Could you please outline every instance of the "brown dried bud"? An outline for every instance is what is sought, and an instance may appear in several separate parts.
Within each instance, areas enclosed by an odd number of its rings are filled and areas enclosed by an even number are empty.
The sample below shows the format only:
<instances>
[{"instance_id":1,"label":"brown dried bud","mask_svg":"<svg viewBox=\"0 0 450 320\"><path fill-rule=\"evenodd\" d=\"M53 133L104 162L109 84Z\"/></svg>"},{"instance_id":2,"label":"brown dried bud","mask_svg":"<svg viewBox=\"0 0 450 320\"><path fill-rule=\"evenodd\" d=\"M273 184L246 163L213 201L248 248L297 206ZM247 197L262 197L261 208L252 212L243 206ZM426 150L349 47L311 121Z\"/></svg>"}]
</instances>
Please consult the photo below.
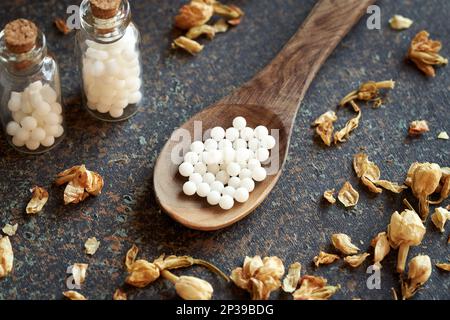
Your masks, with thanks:
<instances>
[{"instance_id":1,"label":"brown dried bud","mask_svg":"<svg viewBox=\"0 0 450 320\"><path fill-rule=\"evenodd\" d=\"M202 26L191 27L186 35L187 38L191 39L195 39L203 35L206 35L209 39L213 39L215 35L216 30L213 26L205 25L200 25Z\"/></svg>"},{"instance_id":2,"label":"brown dried bud","mask_svg":"<svg viewBox=\"0 0 450 320\"><path fill-rule=\"evenodd\" d=\"M300 283L300 288L293 293L294 300L326 300L330 298L341 286L332 286L326 285L328 281L324 278L310 275L306 275L301 278Z\"/></svg>"},{"instance_id":3,"label":"brown dried bud","mask_svg":"<svg viewBox=\"0 0 450 320\"><path fill-rule=\"evenodd\" d=\"M120 289L116 289L116 291L115 291L113 296L113 300L127 300L127 294Z\"/></svg>"},{"instance_id":4,"label":"brown dried bud","mask_svg":"<svg viewBox=\"0 0 450 320\"><path fill-rule=\"evenodd\" d=\"M354 255L345 257L344 260L346 263L355 268L361 265L370 254L368 253L361 253L363 254Z\"/></svg>"},{"instance_id":5,"label":"brown dried bud","mask_svg":"<svg viewBox=\"0 0 450 320\"><path fill-rule=\"evenodd\" d=\"M340 259L340 257L334 254L327 253L322 251L320 251L318 256L315 256L313 260L314 263L316 267L319 267L319 265L323 264L325 265L333 263L335 261Z\"/></svg>"},{"instance_id":6,"label":"brown dried bud","mask_svg":"<svg viewBox=\"0 0 450 320\"><path fill-rule=\"evenodd\" d=\"M359 197L359 193L353 188L351 184L347 181L347 183L346 181L338 194L338 198L341 203L346 207L349 207L354 206L358 203Z\"/></svg>"},{"instance_id":7,"label":"brown dried bud","mask_svg":"<svg viewBox=\"0 0 450 320\"><path fill-rule=\"evenodd\" d=\"M180 8L179 13L175 18L175 26L181 29L187 30L193 27L199 26L205 24L209 21L213 14L214 9L212 5L202 2L198 1L194 1L189 4L185 5Z\"/></svg>"},{"instance_id":8,"label":"brown dried bud","mask_svg":"<svg viewBox=\"0 0 450 320\"><path fill-rule=\"evenodd\" d=\"M402 16L400 15L394 15L389 21L389 23L392 29L398 30L402 30L410 28L410 27L413 23L413 20L410 19Z\"/></svg>"},{"instance_id":9,"label":"brown dried bud","mask_svg":"<svg viewBox=\"0 0 450 320\"><path fill-rule=\"evenodd\" d=\"M333 134L334 128L333 124L337 119L337 117L334 111L327 111L316 119L313 123L313 126L316 126L316 132L321 138L324 143L328 146L330 146L333 140Z\"/></svg>"},{"instance_id":10,"label":"brown dried bud","mask_svg":"<svg viewBox=\"0 0 450 320\"><path fill-rule=\"evenodd\" d=\"M386 232L380 232L371 242L371 246L374 247L374 265L379 268L381 268L381 262L387 255L390 251L390 246L388 238L386 234Z\"/></svg>"},{"instance_id":11,"label":"brown dried bud","mask_svg":"<svg viewBox=\"0 0 450 320\"><path fill-rule=\"evenodd\" d=\"M424 133L429 131L429 129L427 121L423 120L415 120L410 123L408 133L409 135L414 136L420 135Z\"/></svg>"},{"instance_id":12,"label":"brown dried bud","mask_svg":"<svg viewBox=\"0 0 450 320\"><path fill-rule=\"evenodd\" d=\"M197 54L203 50L204 46L195 41L183 36L181 36L174 40L172 44L172 48L177 49L175 48L180 48L188 52L193 55Z\"/></svg>"},{"instance_id":13,"label":"brown dried bud","mask_svg":"<svg viewBox=\"0 0 450 320\"><path fill-rule=\"evenodd\" d=\"M282 288L284 292L290 293L294 292L297 288L301 275L301 271L302 265L298 262L294 262L296 263L291 264L289 268L288 273L286 276L283 281Z\"/></svg>"},{"instance_id":14,"label":"brown dried bud","mask_svg":"<svg viewBox=\"0 0 450 320\"><path fill-rule=\"evenodd\" d=\"M27 214L35 214L40 212L43 208L46 203L47 203L49 196L48 192L43 188L41 187L36 186L31 190L32 192L32 197L27 206L26 209Z\"/></svg>"},{"instance_id":15,"label":"brown dried bud","mask_svg":"<svg viewBox=\"0 0 450 320\"><path fill-rule=\"evenodd\" d=\"M147 261L143 260L137 260L131 265L130 273L126 279L125 282L133 286L140 288L146 287L149 284L153 282L160 277L160 271L156 265Z\"/></svg>"},{"instance_id":16,"label":"brown dried bud","mask_svg":"<svg viewBox=\"0 0 450 320\"><path fill-rule=\"evenodd\" d=\"M173 274L167 270L162 270L162 276L173 283L175 287L177 293L182 299L187 300L211 300L213 293L213 289L211 285L206 281L195 277L189 276L184 276L178 277Z\"/></svg>"},{"instance_id":17,"label":"brown dried bud","mask_svg":"<svg viewBox=\"0 0 450 320\"><path fill-rule=\"evenodd\" d=\"M337 234L333 234L331 239L334 247L341 252L346 255L351 255L356 254L359 250L360 249L353 244L352 245L351 239L348 235L341 233Z\"/></svg>"},{"instance_id":18,"label":"brown dried bud","mask_svg":"<svg viewBox=\"0 0 450 320\"><path fill-rule=\"evenodd\" d=\"M71 300L87 300L87 298L81 294L75 291L69 290L71 291L67 291L63 292L63 295L67 298Z\"/></svg>"},{"instance_id":19,"label":"brown dried bud","mask_svg":"<svg viewBox=\"0 0 450 320\"><path fill-rule=\"evenodd\" d=\"M0 279L7 276L12 270L13 268L14 256L12 248L11 243L8 236L4 236L6 237L0 237Z\"/></svg>"},{"instance_id":20,"label":"brown dried bud","mask_svg":"<svg viewBox=\"0 0 450 320\"><path fill-rule=\"evenodd\" d=\"M334 187L333 189L327 190L324 192L323 196L328 202L332 204L336 203L336 200L334 196L335 191Z\"/></svg>"},{"instance_id":21,"label":"brown dried bud","mask_svg":"<svg viewBox=\"0 0 450 320\"><path fill-rule=\"evenodd\" d=\"M402 295L404 300L411 298L424 283L428 280L432 272L431 261L428 255L418 255L409 262L408 269L408 277L407 281L402 281Z\"/></svg>"},{"instance_id":22,"label":"brown dried bud","mask_svg":"<svg viewBox=\"0 0 450 320\"><path fill-rule=\"evenodd\" d=\"M450 212L444 208L440 207L438 208L436 208L434 213L431 217L431 219L434 224L440 231L440 232L444 232L445 230L444 231L445 224L447 220L450 220Z\"/></svg>"}]
</instances>

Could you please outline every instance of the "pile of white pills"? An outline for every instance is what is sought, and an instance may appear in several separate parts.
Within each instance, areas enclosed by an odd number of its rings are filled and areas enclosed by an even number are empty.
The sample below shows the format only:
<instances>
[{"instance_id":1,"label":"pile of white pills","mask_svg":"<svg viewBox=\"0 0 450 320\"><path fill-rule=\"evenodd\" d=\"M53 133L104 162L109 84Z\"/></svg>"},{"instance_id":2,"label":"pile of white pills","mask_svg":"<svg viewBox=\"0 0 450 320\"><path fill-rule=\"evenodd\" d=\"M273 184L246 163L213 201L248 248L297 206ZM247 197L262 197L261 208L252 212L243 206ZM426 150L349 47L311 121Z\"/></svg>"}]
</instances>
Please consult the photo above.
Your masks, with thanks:
<instances>
[{"instance_id":1,"label":"pile of white pills","mask_svg":"<svg viewBox=\"0 0 450 320\"><path fill-rule=\"evenodd\" d=\"M23 92L12 92L8 104L8 108L11 112L13 120L8 123L6 127L6 131L8 135L12 136L12 143L18 147L25 147L32 151L37 150L41 145L44 147L50 147L55 143L55 139L60 137L64 134L62 111L62 107L58 100L57 92L48 84L43 85L41 81L32 82Z\"/></svg>"},{"instance_id":2,"label":"pile of white pills","mask_svg":"<svg viewBox=\"0 0 450 320\"><path fill-rule=\"evenodd\" d=\"M141 70L137 45L137 37L134 33L133 28L129 27L123 37L119 40L110 44L101 44L90 40L86 40L87 49L83 58L83 67L82 71L84 88L87 100L87 105L91 110L95 110L101 113L107 113L114 118L120 118L123 114L125 109L128 105L140 103L142 97L141 88L142 84L140 76Z\"/></svg>"},{"instance_id":3,"label":"pile of white pills","mask_svg":"<svg viewBox=\"0 0 450 320\"><path fill-rule=\"evenodd\" d=\"M233 121L233 127L226 129L217 126L211 130L211 137L204 142L194 141L190 147L190 151L184 155L184 161L179 167L179 174L190 179L183 186L183 191L187 196L197 195L206 199L210 205L218 205L225 210L231 209L236 201L244 204L249 198L249 193L255 189L255 182L261 182L266 178L267 174L261 163L269 159L269 150L275 146L276 142L274 137L270 135L268 129L264 126L259 126L254 129L248 127L244 117L236 117Z\"/></svg>"}]
</instances>

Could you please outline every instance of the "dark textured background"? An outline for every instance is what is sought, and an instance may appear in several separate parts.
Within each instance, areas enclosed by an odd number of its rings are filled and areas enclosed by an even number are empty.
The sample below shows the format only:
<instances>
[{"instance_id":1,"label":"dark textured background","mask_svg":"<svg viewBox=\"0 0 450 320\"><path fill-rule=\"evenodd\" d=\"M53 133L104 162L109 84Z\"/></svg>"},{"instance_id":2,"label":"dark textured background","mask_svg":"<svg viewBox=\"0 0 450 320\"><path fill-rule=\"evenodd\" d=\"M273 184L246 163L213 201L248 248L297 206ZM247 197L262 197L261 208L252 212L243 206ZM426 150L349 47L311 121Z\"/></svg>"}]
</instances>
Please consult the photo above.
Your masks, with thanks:
<instances>
[{"instance_id":1,"label":"dark textured background","mask_svg":"<svg viewBox=\"0 0 450 320\"><path fill-rule=\"evenodd\" d=\"M310 262L320 249L330 250L330 234L337 232L347 233L364 250L369 250L370 238L386 228L393 210L402 210L401 197L385 191L380 195L370 194L357 180L351 166L351 157L363 147L381 169L383 178L402 182L412 161L430 161L449 166L449 141L435 139L440 130L450 131L448 104L450 84L449 68L439 68L436 79L428 79L412 66L403 62L412 35L424 28L444 43L443 56L450 56L448 17L450 2L445 0L427 0L379 1L382 11L382 30L369 31L362 20L339 46L322 68L308 92L297 118L289 156L283 176L267 200L248 218L224 230L208 233L189 230L176 223L162 213L155 202L152 183L153 166L159 151L172 131L196 112L227 94L250 78L273 58L299 26L314 4L313 0L242 0L226 1L241 6L247 14L242 25L208 43L198 58L169 50L170 40L177 34L172 28L172 20L183 1L133 1L134 20L142 32L142 52L145 71L146 105L133 119L122 123L110 124L94 120L77 104L67 106L67 137L57 148L41 156L20 155L8 145L3 135L0 140L0 224L19 223L18 233L11 238L15 256L14 273L0 282L0 299L60 299L65 290L66 268L76 262L89 263L87 280L81 292L91 299L110 299L115 289L123 284L126 274L123 267L124 254L134 242L140 247L142 258L153 259L162 253L191 255L214 262L228 272L242 263L245 255L277 255L287 262L300 261L307 272L324 276L333 284L342 284L334 299L391 299L390 287L398 287L398 277L394 272L396 250L383 262L381 290L368 290L366 286L368 260L363 266L351 270L340 262L315 269ZM398 83L379 110L364 105L362 121L347 143L326 149L314 136L310 123L315 117L336 105L340 98L365 80L383 80L392 78ZM75 101L79 95L79 82L73 57L74 36L61 36L51 23L55 17L64 17L69 0L59 1L3 0L0 4L0 26L12 18L25 17L34 20L47 35L50 47L56 53L62 70L63 90L66 101ZM60 170L82 163L102 174L106 182L103 194L77 205L63 206L63 189L51 185L55 176ZM409 258L421 253L429 254L433 263L449 258L448 231L441 235L428 220L426 236L421 246L411 248ZM328 206L320 198L326 188L338 188L349 179L361 194L357 208L346 210L340 205ZM433 268L432 276L416 299L450 299L450 276ZM179 273L198 275L210 281L215 289L215 299L248 298L247 293L201 269L195 268ZM160 280L144 289L125 288L131 299L176 298L174 290L166 281ZM30 197L29 189L36 184L48 187L51 197L43 212L33 217L26 216L24 209ZM398 12L415 20L412 28L402 32L393 31L387 26L389 17ZM417 139L407 138L408 123L416 119L427 119L432 131ZM84 241L93 236L100 240L102 246L93 257L84 255ZM352 114L340 110L341 124ZM284 294L272 294L272 298L290 298ZM409 191L405 194L416 205Z\"/></svg>"}]
</instances>

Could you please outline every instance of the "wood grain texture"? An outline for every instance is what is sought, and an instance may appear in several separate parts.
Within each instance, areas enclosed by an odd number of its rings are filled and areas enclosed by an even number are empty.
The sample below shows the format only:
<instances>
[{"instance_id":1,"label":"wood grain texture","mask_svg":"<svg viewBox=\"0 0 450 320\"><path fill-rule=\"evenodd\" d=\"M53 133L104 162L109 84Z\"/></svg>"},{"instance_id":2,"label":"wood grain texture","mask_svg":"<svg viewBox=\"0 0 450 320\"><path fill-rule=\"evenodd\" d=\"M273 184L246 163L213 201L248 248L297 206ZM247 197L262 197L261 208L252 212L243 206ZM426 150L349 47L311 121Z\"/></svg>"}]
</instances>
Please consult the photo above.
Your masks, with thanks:
<instances>
[{"instance_id":1,"label":"wood grain texture","mask_svg":"<svg viewBox=\"0 0 450 320\"><path fill-rule=\"evenodd\" d=\"M252 129L261 124L272 130L278 130L277 147L271 152L278 154L277 169L262 182L256 184L255 190L251 193L248 201L242 204L236 202L232 209L224 211L218 206L211 206L203 199L197 196L185 196L182 191L182 185L187 180L178 174L178 163L173 163L172 154L180 141L172 139L164 146L156 163L153 180L157 199L164 211L177 221L190 228L205 231L215 230L227 227L249 215L268 195L279 179L287 154L294 121L302 99L317 72L331 52L375 0L319 0L300 28L274 60L253 79L229 96L224 98L216 104L197 114L180 128L189 131L192 141L197 140L194 136L194 122L200 122L205 131L216 126L230 127L233 119L238 116L244 116Z\"/></svg>"}]
</instances>

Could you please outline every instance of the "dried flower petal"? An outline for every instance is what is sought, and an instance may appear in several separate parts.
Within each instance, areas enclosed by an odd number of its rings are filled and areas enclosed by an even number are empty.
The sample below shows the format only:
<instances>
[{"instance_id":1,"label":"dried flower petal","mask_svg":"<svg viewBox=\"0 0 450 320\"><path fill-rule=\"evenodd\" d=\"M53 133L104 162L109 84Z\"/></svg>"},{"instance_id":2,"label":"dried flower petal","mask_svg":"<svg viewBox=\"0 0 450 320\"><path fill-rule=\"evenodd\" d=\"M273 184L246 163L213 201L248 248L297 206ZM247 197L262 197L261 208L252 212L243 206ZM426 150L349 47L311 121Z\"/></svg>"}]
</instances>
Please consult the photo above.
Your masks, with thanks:
<instances>
[{"instance_id":1,"label":"dried flower petal","mask_svg":"<svg viewBox=\"0 0 450 320\"><path fill-rule=\"evenodd\" d=\"M436 266L437 267L442 270L446 271L450 271L450 263L437 263Z\"/></svg>"},{"instance_id":2,"label":"dried flower petal","mask_svg":"<svg viewBox=\"0 0 450 320\"><path fill-rule=\"evenodd\" d=\"M195 39L203 35L206 35L209 39L213 39L215 35L215 29L213 26L205 25L200 25L202 26L191 27L186 35L187 38L191 39Z\"/></svg>"},{"instance_id":3,"label":"dried flower petal","mask_svg":"<svg viewBox=\"0 0 450 320\"><path fill-rule=\"evenodd\" d=\"M408 269L408 277L407 281L402 281L402 295L404 300L410 298L415 295L417 291L429 278L432 272L431 263L429 256L425 255L418 255L409 262Z\"/></svg>"},{"instance_id":4,"label":"dried flower petal","mask_svg":"<svg viewBox=\"0 0 450 320\"><path fill-rule=\"evenodd\" d=\"M333 234L331 239L334 247L341 252L346 255L351 255L356 254L359 250L360 249L353 244L352 245L351 239L348 235L341 233L337 234Z\"/></svg>"},{"instance_id":5,"label":"dried flower petal","mask_svg":"<svg viewBox=\"0 0 450 320\"><path fill-rule=\"evenodd\" d=\"M379 268L381 268L381 262L387 255L390 251L390 245L386 232L380 232L371 242L371 246L374 247L374 265Z\"/></svg>"},{"instance_id":6,"label":"dried flower petal","mask_svg":"<svg viewBox=\"0 0 450 320\"><path fill-rule=\"evenodd\" d=\"M354 206L358 203L359 197L359 193L353 188L351 184L347 181L347 183L346 181L338 194L338 198L341 203L346 207L349 207Z\"/></svg>"},{"instance_id":7,"label":"dried flower petal","mask_svg":"<svg viewBox=\"0 0 450 320\"><path fill-rule=\"evenodd\" d=\"M289 268L288 273L284 279L283 281L282 288L284 292L291 293L295 291L298 285L301 275L301 264L298 262L294 262L296 263L291 264Z\"/></svg>"},{"instance_id":8,"label":"dried flower petal","mask_svg":"<svg viewBox=\"0 0 450 320\"><path fill-rule=\"evenodd\" d=\"M139 288L142 288L153 282L160 277L160 271L156 265L147 261L143 260L136 260L131 266L130 273L125 281L126 283Z\"/></svg>"},{"instance_id":9,"label":"dried flower petal","mask_svg":"<svg viewBox=\"0 0 450 320\"><path fill-rule=\"evenodd\" d=\"M369 190L375 193L381 193L382 189L378 188L373 181L378 181L380 177L380 171L379 167L368 159L368 155L364 153L359 153L354 156L353 161L353 167L356 173L358 178L360 178L362 183L369 188Z\"/></svg>"},{"instance_id":10,"label":"dried flower petal","mask_svg":"<svg viewBox=\"0 0 450 320\"><path fill-rule=\"evenodd\" d=\"M242 10L236 6L232 5L225 5L217 2L213 4L214 9L214 13L224 17L228 19L237 19L243 16L244 14Z\"/></svg>"},{"instance_id":11,"label":"dried flower petal","mask_svg":"<svg viewBox=\"0 0 450 320\"><path fill-rule=\"evenodd\" d=\"M330 146L332 141L334 128L333 124L337 119L335 112L330 110L326 112L320 116L313 122L313 126L316 126L316 132L321 138L324 143L328 146Z\"/></svg>"},{"instance_id":12,"label":"dried flower petal","mask_svg":"<svg viewBox=\"0 0 450 320\"><path fill-rule=\"evenodd\" d=\"M375 106L380 105L382 101L379 95L379 89L393 89L395 86L395 82L392 80L387 80L385 81L376 82L370 81L364 83L360 86L358 90L353 91L348 94L340 101L339 105L344 106L348 103L354 102L355 100L370 101L374 101Z\"/></svg>"},{"instance_id":13,"label":"dried flower petal","mask_svg":"<svg viewBox=\"0 0 450 320\"><path fill-rule=\"evenodd\" d=\"M59 31L65 35L69 34L69 33L73 30L69 28L64 20L60 18L56 18L54 21L56 27Z\"/></svg>"},{"instance_id":14,"label":"dried flower petal","mask_svg":"<svg viewBox=\"0 0 450 320\"><path fill-rule=\"evenodd\" d=\"M409 128L408 134L412 136L417 136L429 131L429 129L427 121L423 120L415 120L410 123Z\"/></svg>"},{"instance_id":15,"label":"dried flower petal","mask_svg":"<svg viewBox=\"0 0 450 320\"><path fill-rule=\"evenodd\" d=\"M442 167L441 170L442 175L438 186L435 191L440 193L440 197L438 200L434 201L428 201L429 204L439 204L447 198L450 194L450 168L448 167Z\"/></svg>"},{"instance_id":16,"label":"dried flower petal","mask_svg":"<svg viewBox=\"0 0 450 320\"><path fill-rule=\"evenodd\" d=\"M115 291L113 296L113 300L127 300L127 294L120 289L116 289L116 291Z\"/></svg>"},{"instance_id":17,"label":"dried flower petal","mask_svg":"<svg viewBox=\"0 0 450 320\"><path fill-rule=\"evenodd\" d=\"M327 190L324 192L323 196L329 203L333 204L337 201L336 200L334 196L335 190L333 187L333 189Z\"/></svg>"},{"instance_id":18,"label":"dried flower petal","mask_svg":"<svg viewBox=\"0 0 450 320\"><path fill-rule=\"evenodd\" d=\"M345 257L344 260L346 263L355 268L361 265L370 254L368 253L361 253L363 254L354 255Z\"/></svg>"},{"instance_id":19,"label":"dried flower petal","mask_svg":"<svg viewBox=\"0 0 450 320\"><path fill-rule=\"evenodd\" d=\"M84 245L86 254L90 255L94 255L98 249L100 245L100 242L95 238L97 237L90 237L92 238L88 238Z\"/></svg>"},{"instance_id":20,"label":"dried flower petal","mask_svg":"<svg viewBox=\"0 0 450 320\"><path fill-rule=\"evenodd\" d=\"M14 256L12 248L11 243L8 236L4 236L6 237L0 237L0 279L7 276L8 274L12 271L13 267Z\"/></svg>"},{"instance_id":21,"label":"dried flower petal","mask_svg":"<svg viewBox=\"0 0 450 320\"><path fill-rule=\"evenodd\" d=\"M319 265L323 264L325 265L333 263L335 261L340 259L340 257L334 254L327 253L322 251L320 251L318 256L315 256L313 260L314 263L316 267L319 267Z\"/></svg>"},{"instance_id":22,"label":"dried flower petal","mask_svg":"<svg viewBox=\"0 0 450 320\"><path fill-rule=\"evenodd\" d=\"M404 185L400 185L394 182L392 182L385 180L377 180L373 182L377 186L379 186L389 191L396 193L401 193L402 191L407 189L408 188Z\"/></svg>"},{"instance_id":23,"label":"dried flower petal","mask_svg":"<svg viewBox=\"0 0 450 320\"><path fill-rule=\"evenodd\" d=\"M13 225L9 224L6 224L2 229L3 233L4 233L9 236L13 236L15 235L18 228L18 224L17 223Z\"/></svg>"},{"instance_id":24,"label":"dried flower petal","mask_svg":"<svg viewBox=\"0 0 450 320\"><path fill-rule=\"evenodd\" d=\"M77 285L80 285L84 283L85 282L87 267L88 269L88 264L79 263L75 263L72 267L72 274L74 281Z\"/></svg>"},{"instance_id":25,"label":"dried flower petal","mask_svg":"<svg viewBox=\"0 0 450 320\"><path fill-rule=\"evenodd\" d=\"M433 66L438 65L445 65L449 62L447 59L438 54L442 47L441 42L429 39L429 33L424 30L417 34L413 39L410 46L407 57L422 71L425 75L433 77L435 76L435 70Z\"/></svg>"},{"instance_id":26,"label":"dried flower petal","mask_svg":"<svg viewBox=\"0 0 450 320\"><path fill-rule=\"evenodd\" d=\"M189 4L185 5L180 8L179 13L175 18L175 26L181 29L187 30L193 27L199 26L204 24L209 21L213 14L213 6L209 4L202 2L198 1L194 1Z\"/></svg>"},{"instance_id":27,"label":"dried flower petal","mask_svg":"<svg viewBox=\"0 0 450 320\"><path fill-rule=\"evenodd\" d=\"M330 298L341 286L331 286L327 285L327 280L321 277L306 275L301 278L300 283L300 288L293 293L294 300L325 300Z\"/></svg>"},{"instance_id":28,"label":"dried flower petal","mask_svg":"<svg viewBox=\"0 0 450 320\"><path fill-rule=\"evenodd\" d=\"M188 52L193 55L194 55L198 53L203 50L204 46L195 41L183 36L181 36L174 40L172 44L172 48L177 49L175 48L180 48Z\"/></svg>"},{"instance_id":29,"label":"dried flower petal","mask_svg":"<svg viewBox=\"0 0 450 320\"><path fill-rule=\"evenodd\" d=\"M127 252L125 260L125 265L127 269L128 272L130 272L132 268L132 266L135 261L139 251L138 247L134 244L133 245Z\"/></svg>"},{"instance_id":30,"label":"dried flower petal","mask_svg":"<svg viewBox=\"0 0 450 320\"><path fill-rule=\"evenodd\" d=\"M391 28L397 30L402 30L410 28L410 27L413 23L414 22L410 19L400 15L394 15L389 21Z\"/></svg>"},{"instance_id":31,"label":"dried flower petal","mask_svg":"<svg viewBox=\"0 0 450 320\"><path fill-rule=\"evenodd\" d=\"M397 211L392 214L387 233L391 247L395 249L399 248L397 263L397 272L402 273L404 270L409 249L410 246L416 246L420 244L425 234L426 230L419 216L414 211L406 209L400 215Z\"/></svg>"},{"instance_id":32,"label":"dried flower petal","mask_svg":"<svg viewBox=\"0 0 450 320\"><path fill-rule=\"evenodd\" d=\"M447 220L450 220L450 212L444 208L440 207L439 207L437 208L436 208L434 213L431 217L431 219L434 224L440 231L440 232L444 232L445 230L444 231L445 224Z\"/></svg>"},{"instance_id":33,"label":"dried flower petal","mask_svg":"<svg viewBox=\"0 0 450 320\"><path fill-rule=\"evenodd\" d=\"M335 133L334 134L334 142L335 144L339 142L345 142L348 138L350 133L354 130L359 126L359 122L362 114L360 110L355 118L353 118L348 121L347 122L343 128Z\"/></svg>"},{"instance_id":34,"label":"dried flower petal","mask_svg":"<svg viewBox=\"0 0 450 320\"><path fill-rule=\"evenodd\" d=\"M227 31L228 31L229 26L227 22L223 19L219 19L213 26L215 31L215 33L223 33Z\"/></svg>"},{"instance_id":35,"label":"dried flower petal","mask_svg":"<svg viewBox=\"0 0 450 320\"><path fill-rule=\"evenodd\" d=\"M49 196L48 192L43 188L41 187L36 186L31 190L32 192L32 197L27 206L26 209L27 214L34 214L40 212L46 203L47 203Z\"/></svg>"},{"instance_id":36,"label":"dried flower petal","mask_svg":"<svg viewBox=\"0 0 450 320\"><path fill-rule=\"evenodd\" d=\"M437 137L438 139L449 140L449 134L448 136L447 132L443 131L439 133Z\"/></svg>"},{"instance_id":37,"label":"dried flower petal","mask_svg":"<svg viewBox=\"0 0 450 320\"><path fill-rule=\"evenodd\" d=\"M75 291L69 290L71 291L67 291L63 292L63 295L67 298L71 300L87 300L87 298L81 294Z\"/></svg>"}]
</instances>

